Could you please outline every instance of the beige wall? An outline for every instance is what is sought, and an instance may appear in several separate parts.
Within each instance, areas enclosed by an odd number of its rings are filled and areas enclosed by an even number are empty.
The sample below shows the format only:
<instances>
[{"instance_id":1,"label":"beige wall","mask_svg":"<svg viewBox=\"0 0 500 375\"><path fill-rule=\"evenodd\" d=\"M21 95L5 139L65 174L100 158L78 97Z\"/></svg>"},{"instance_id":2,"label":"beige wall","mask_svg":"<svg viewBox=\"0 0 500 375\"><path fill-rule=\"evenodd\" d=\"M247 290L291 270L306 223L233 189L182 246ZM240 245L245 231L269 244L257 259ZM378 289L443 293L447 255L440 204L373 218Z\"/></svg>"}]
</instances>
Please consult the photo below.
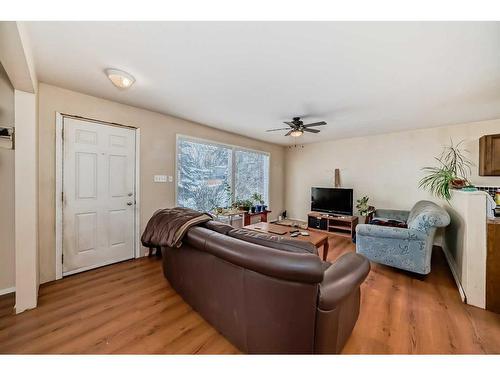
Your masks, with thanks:
<instances>
[{"instance_id":1,"label":"beige wall","mask_svg":"<svg viewBox=\"0 0 500 375\"><path fill-rule=\"evenodd\" d=\"M38 145L37 94L23 91L15 90L16 149L15 158L15 243L16 255L15 274L16 298L15 311L19 313L37 306L37 301L39 281L38 242Z\"/></svg>"},{"instance_id":2,"label":"beige wall","mask_svg":"<svg viewBox=\"0 0 500 375\"><path fill-rule=\"evenodd\" d=\"M450 137L456 142L465 139L465 148L471 152L470 157L476 165L473 169L471 181L477 185L500 186L500 177L478 177L478 138L484 134L500 133L500 119L459 125L402 132L324 142L306 145L302 148L292 148L287 150L286 161L286 207L291 218L305 219L310 206L310 186L333 186L333 170L339 167L342 187L353 187L355 200L364 195L368 195L372 205L382 208L409 209L418 199L434 199L427 192L418 188L418 181L422 176L421 167L435 165L433 158L441 153L443 145L449 144Z\"/></svg>"},{"instance_id":3,"label":"beige wall","mask_svg":"<svg viewBox=\"0 0 500 375\"><path fill-rule=\"evenodd\" d=\"M14 287L15 277L15 250L14 243L15 239L14 226L14 168L15 164L14 159L14 150L0 148L0 291ZM0 126L14 126L14 90L1 64L0 65Z\"/></svg>"},{"instance_id":4,"label":"beige wall","mask_svg":"<svg viewBox=\"0 0 500 375\"><path fill-rule=\"evenodd\" d=\"M40 283L55 279L55 113L59 112L139 127L141 131L141 228L143 228L151 215L157 208L174 206L175 202L175 183L153 183L153 175L158 174L175 175L175 150L176 134L184 134L268 152L270 153L270 206L275 216L284 208L284 181L285 149L282 147L247 138L184 120L86 95L41 83L39 87L39 234Z\"/></svg>"}]
</instances>

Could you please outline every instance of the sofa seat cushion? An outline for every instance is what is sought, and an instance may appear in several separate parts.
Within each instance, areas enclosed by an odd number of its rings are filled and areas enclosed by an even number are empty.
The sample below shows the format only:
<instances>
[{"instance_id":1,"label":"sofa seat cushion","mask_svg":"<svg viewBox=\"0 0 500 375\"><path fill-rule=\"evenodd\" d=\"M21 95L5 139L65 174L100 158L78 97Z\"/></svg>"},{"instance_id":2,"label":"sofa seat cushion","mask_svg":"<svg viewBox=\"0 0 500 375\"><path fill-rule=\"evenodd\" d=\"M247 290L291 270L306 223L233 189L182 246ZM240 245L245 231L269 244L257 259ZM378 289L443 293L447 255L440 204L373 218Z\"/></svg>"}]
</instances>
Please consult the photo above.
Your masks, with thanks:
<instances>
[{"instance_id":1,"label":"sofa seat cushion","mask_svg":"<svg viewBox=\"0 0 500 375\"><path fill-rule=\"evenodd\" d=\"M309 253L318 255L317 248L310 242L286 238L282 236L241 228L242 229L233 229L227 233L228 236L252 243L272 248L278 250L286 251L296 253Z\"/></svg>"}]
</instances>

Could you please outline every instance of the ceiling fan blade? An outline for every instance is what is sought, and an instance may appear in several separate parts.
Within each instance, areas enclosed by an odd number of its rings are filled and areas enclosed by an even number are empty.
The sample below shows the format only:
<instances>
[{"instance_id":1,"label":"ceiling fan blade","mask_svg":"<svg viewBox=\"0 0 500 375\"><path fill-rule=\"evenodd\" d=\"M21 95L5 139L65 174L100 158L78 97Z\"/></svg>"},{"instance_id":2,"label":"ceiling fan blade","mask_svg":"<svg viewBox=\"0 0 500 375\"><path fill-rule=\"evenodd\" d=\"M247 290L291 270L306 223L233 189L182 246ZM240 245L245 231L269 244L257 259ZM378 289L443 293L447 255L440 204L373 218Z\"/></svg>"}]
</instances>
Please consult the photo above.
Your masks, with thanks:
<instances>
[{"instance_id":1,"label":"ceiling fan blade","mask_svg":"<svg viewBox=\"0 0 500 375\"><path fill-rule=\"evenodd\" d=\"M283 122L286 124L290 126L291 127L295 127L296 125L292 122Z\"/></svg>"},{"instance_id":2,"label":"ceiling fan blade","mask_svg":"<svg viewBox=\"0 0 500 375\"><path fill-rule=\"evenodd\" d=\"M293 129L291 130L285 134L285 136L289 136L293 131Z\"/></svg>"},{"instance_id":3,"label":"ceiling fan blade","mask_svg":"<svg viewBox=\"0 0 500 375\"><path fill-rule=\"evenodd\" d=\"M327 123L323 121L319 122L303 125L304 129L305 128L316 126L320 126L328 124Z\"/></svg>"},{"instance_id":4,"label":"ceiling fan blade","mask_svg":"<svg viewBox=\"0 0 500 375\"><path fill-rule=\"evenodd\" d=\"M284 130L289 130L289 128L281 128L277 129L271 129L265 131L267 132L277 131Z\"/></svg>"},{"instance_id":5,"label":"ceiling fan blade","mask_svg":"<svg viewBox=\"0 0 500 375\"><path fill-rule=\"evenodd\" d=\"M314 129L304 128L303 131L308 132L315 133L319 133L320 131L321 130Z\"/></svg>"}]
</instances>

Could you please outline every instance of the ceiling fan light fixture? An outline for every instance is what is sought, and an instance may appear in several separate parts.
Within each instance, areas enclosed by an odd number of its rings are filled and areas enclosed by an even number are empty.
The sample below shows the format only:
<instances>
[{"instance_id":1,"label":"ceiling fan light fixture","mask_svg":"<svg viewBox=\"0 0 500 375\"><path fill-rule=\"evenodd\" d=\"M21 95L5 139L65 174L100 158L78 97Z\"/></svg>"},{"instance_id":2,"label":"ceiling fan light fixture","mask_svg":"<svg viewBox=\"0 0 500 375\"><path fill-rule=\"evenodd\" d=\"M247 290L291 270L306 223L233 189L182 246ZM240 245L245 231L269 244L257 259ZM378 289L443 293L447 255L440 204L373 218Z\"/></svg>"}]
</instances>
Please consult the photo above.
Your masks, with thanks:
<instances>
[{"instance_id":1,"label":"ceiling fan light fixture","mask_svg":"<svg viewBox=\"0 0 500 375\"><path fill-rule=\"evenodd\" d=\"M288 125L288 128L269 129L265 132L271 132L287 130L288 132L283 136L291 136L295 138L302 136L306 132L316 134L320 132L320 130L314 127L326 125L328 124L324 121L322 121L306 124L304 124L300 119L300 117L294 117L292 121L284 121L285 124Z\"/></svg>"},{"instance_id":2,"label":"ceiling fan light fixture","mask_svg":"<svg viewBox=\"0 0 500 375\"><path fill-rule=\"evenodd\" d=\"M131 87L135 81L134 77L128 73L117 69L106 69L105 72L110 81L118 88L121 89L127 89Z\"/></svg>"}]
</instances>

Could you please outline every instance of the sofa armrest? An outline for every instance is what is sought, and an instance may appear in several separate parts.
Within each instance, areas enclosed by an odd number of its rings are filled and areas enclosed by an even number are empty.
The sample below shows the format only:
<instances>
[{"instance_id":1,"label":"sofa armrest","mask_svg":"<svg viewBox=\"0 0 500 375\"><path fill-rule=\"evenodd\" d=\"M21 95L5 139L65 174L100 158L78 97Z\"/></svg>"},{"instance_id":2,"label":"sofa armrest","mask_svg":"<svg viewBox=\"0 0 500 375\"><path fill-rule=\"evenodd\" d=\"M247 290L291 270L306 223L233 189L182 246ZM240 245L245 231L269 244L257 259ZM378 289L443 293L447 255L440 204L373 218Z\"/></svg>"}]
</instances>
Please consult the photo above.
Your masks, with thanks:
<instances>
[{"instance_id":1,"label":"sofa armrest","mask_svg":"<svg viewBox=\"0 0 500 375\"><path fill-rule=\"evenodd\" d=\"M364 281L370 270L370 264L366 257L362 255L354 253L349 253L342 256L325 271L323 280L320 284L319 289L319 301L318 305L320 309L325 311L332 310L337 307L339 303L351 294Z\"/></svg>"},{"instance_id":2,"label":"sofa armrest","mask_svg":"<svg viewBox=\"0 0 500 375\"><path fill-rule=\"evenodd\" d=\"M381 238L387 238L405 240L420 240L425 241L427 237L426 233L418 230L405 228L393 227L389 227L366 224L360 224L356 226L356 236L367 236Z\"/></svg>"},{"instance_id":3,"label":"sofa armrest","mask_svg":"<svg viewBox=\"0 0 500 375\"><path fill-rule=\"evenodd\" d=\"M374 218L379 218L391 220L397 220L406 222L408 219L410 212L410 211L403 210L381 209L376 209L374 214Z\"/></svg>"}]
</instances>

